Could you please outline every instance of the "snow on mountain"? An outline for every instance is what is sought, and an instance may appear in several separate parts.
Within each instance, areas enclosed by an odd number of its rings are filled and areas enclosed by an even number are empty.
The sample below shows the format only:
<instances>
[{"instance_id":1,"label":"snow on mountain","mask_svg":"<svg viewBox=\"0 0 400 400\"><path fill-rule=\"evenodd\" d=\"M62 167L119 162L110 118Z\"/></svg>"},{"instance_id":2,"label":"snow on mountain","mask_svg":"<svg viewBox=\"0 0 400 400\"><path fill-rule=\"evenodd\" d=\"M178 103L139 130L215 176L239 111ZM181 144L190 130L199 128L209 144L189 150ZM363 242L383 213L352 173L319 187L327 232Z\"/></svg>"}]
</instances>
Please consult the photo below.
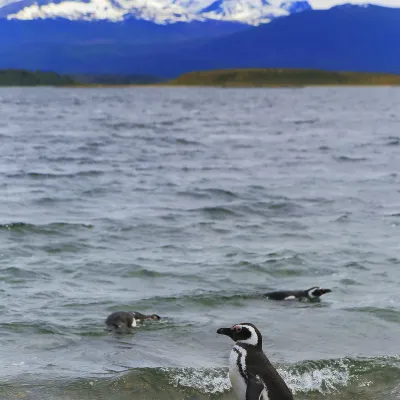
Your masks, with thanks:
<instances>
[{"instance_id":1,"label":"snow on mountain","mask_svg":"<svg viewBox=\"0 0 400 400\"><path fill-rule=\"evenodd\" d=\"M154 4L149 4L148 0L137 0L133 1L125 0L91 0L87 2L73 1L63 1L59 3L51 3L43 5L34 4L19 11L13 14L8 15L6 19L14 19L25 20L55 18L65 18L71 20L101 20L120 21L129 16L151 21L158 23L164 23L182 21L188 21L196 19L194 15L178 5L171 2L161 0Z\"/></svg>"},{"instance_id":2,"label":"snow on mountain","mask_svg":"<svg viewBox=\"0 0 400 400\"><path fill-rule=\"evenodd\" d=\"M202 15L207 18L212 19L219 19L223 20L226 19L244 22L255 25L259 23L265 23L276 17L288 15L290 12L281 6L286 3L282 2L261 0L217 0L206 8L202 10ZM290 2L293 4L298 2Z\"/></svg>"},{"instance_id":3,"label":"snow on mountain","mask_svg":"<svg viewBox=\"0 0 400 400\"><path fill-rule=\"evenodd\" d=\"M24 20L65 18L71 20L99 20L122 21L128 18L136 18L154 22L158 24L166 24L180 21L185 22L211 20L232 21L255 25L268 22L274 18L300 12L311 9L326 9L347 3L362 5L370 3L390 7L400 7L400 0L0 0L0 18Z\"/></svg>"},{"instance_id":4,"label":"snow on mountain","mask_svg":"<svg viewBox=\"0 0 400 400\"><path fill-rule=\"evenodd\" d=\"M64 18L72 20L100 20L121 21L127 18L133 17L163 24L181 21L185 22L207 20L235 21L253 25L268 22L274 18L305 10L311 8L307 0L165 0L86 0L80 1L68 0L64 1L38 0L0 0L0 14L3 7L12 5L12 12L6 14L7 19L31 20L33 19Z\"/></svg>"},{"instance_id":5,"label":"snow on mountain","mask_svg":"<svg viewBox=\"0 0 400 400\"><path fill-rule=\"evenodd\" d=\"M391 8L400 8L400 0L308 0L309 3L313 9L329 9L336 6L341 5L347 4L354 5L374 5Z\"/></svg>"}]
</instances>

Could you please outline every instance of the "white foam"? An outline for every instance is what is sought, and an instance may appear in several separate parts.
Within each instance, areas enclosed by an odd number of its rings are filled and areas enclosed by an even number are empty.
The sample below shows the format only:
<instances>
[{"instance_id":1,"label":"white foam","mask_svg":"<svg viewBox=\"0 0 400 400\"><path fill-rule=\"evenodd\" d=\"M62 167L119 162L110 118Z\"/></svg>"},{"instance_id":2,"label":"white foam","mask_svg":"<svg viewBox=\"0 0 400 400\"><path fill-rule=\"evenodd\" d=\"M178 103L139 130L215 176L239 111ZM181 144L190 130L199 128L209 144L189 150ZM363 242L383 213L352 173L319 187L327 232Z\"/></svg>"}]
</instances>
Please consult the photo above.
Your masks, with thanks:
<instances>
[{"instance_id":1,"label":"white foam","mask_svg":"<svg viewBox=\"0 0 400 400\"><path fill-rule=\"evenodd\" d=\"M176 387L180 386L193 388L204 394L213 394L222 393L231 389L231 386L228 375L226 373L222 375L220 369L202 369L185 368L181 369L164 369L168 374L170 379L170 383Z\"/></svg>"},{"instance_id":2,"label":"white foam","mask_svg":"<svg viewBox=\"0 0 400 400\"><path fill-rule=\"evenodd\" d=\"M303 372L288 371L278 368L278 371L287 384L295 394L299 392L319 391L321 393L329 393L337 391L339 387L346 387L350 378L350 374L348 366L343 362L338 363L340 364L331 367L327 366L320 368L311 368Z\"/></svg>"},{"instance_id":3,"label":"white foam","mask_svg":"<svg viewBox=\"0 0 400 400\"><path fill-rule=\"evenodd\" d=\"M310 366L300 372L292 369L277 368L279 373L292 391L294 395L301 392L305 393L315 391L325 394L336 392L341 388L348 385L350 378L350 373L348 365L342 360L330 366L319 367L316 363L310 363ZM162 368L163 371L167 373L170 384L176 387L187 387L195 389L204 394L221 394L232 389L232 387L226 369L220 369L168 368Z\"/></svg>"}]
</instances>

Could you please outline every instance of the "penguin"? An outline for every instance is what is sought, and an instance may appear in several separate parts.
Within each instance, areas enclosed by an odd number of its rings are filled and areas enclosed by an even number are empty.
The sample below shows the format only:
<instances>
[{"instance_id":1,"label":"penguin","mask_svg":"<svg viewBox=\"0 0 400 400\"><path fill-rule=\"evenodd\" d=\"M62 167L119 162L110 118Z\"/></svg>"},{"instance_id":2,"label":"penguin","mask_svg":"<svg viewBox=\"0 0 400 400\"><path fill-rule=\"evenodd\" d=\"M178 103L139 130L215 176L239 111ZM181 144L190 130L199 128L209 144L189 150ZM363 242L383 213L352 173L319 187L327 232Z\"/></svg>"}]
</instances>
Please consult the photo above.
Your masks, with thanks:
<instances>
[{"instance_id":1,"label":"penguin","mask_svg":"<svg viewBox=\"0 0 400 400\"><path fill-rule=\"evenodd\" d=\"M125 328L133 328L137 326L135 315L133 312L129 312L119 311L111 314L106 318L105 323L106 324L108 328L114 328L118 329Z\"/></svg>"},{"instance_id":2,"label":"penguin","mask_svg":"<svg viewBox=\"0 0 400 400\"><path fill-rule=\"evenodd\" d=\"M230 353L229 366L229 377L234 391L238 400L293 400L293 395L291 391L264 353L262 347L262 335L255 325L248 323L241 323L232 326L231 328L219 328L216 333L228 336L236 343Z\"/></svg>"},{"instance_id":3,"label":"penguin","mask_svg":"<svg viewBox=\"0 0 400 400\"><path fill-rule=\"evenodd\" d=\"M297 300L302 301L306 300L311 301L319 301L321 296L324 294L332 292L332 289L325 289L317 287L311 287L310 289L304 290L286 290L270 292L263 295L271 300Z\"/></svg>"},{"instance_id":4,"label":"penguin","mask_svg":"<svg viewBox=\"0 0 400 400\"><path fill-rule=\"evenodd\" d=\"M147 315L143 314L139 312L134 311L133 313L135 317L136 320L160 320L161 318L161 317L155 314Z\"/></svg>"}]
</instances>

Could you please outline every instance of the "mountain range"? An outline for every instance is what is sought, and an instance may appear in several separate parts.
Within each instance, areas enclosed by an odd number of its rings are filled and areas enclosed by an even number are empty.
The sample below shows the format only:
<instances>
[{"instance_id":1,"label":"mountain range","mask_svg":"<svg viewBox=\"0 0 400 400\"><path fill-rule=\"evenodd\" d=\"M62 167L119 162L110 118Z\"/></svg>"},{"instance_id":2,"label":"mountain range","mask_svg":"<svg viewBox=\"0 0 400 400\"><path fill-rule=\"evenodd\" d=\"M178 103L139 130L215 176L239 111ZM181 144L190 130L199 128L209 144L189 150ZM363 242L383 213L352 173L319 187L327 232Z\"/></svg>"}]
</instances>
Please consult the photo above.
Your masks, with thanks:
<instances>
[{"instance_id":1,"label":"mountain range","mask_svg":"<svg viewBox=\"0 0 400 400\"><path fill-rule=\"evenodd\" d=\"M204 18L210 8L202 8L191 20L168 20L146 19L125 13L122 20L97 19L87 13L85 18L67 18L58 16L24 19L28 14L19 14L33 5L31 0L7 3L0 1L0 63L0 68L15 68L37 70L50 70L62 73L84 74L88 73L107 74L147 74L170 78L189 71L234 68L307 68L348 71L400 73L400 8L389 8L370 5L366 6L344 5L324 10L313 10L307 1L258 0L266 7L271 6L286 13L270 15L263 13L263 17L272 21L234 18L228 18L226 13L220 18ZM212 9L218 9L217 5L249 3L257 0L216 0ZM51 7L47 0L37 0L37 8L42 4ZM194 7L195 0L185 0ZM195 14L188 5L191 17ZM61 1L53 6L66 3Z\"/></svg>"},{"instance_id":2,"label":"mountain range","mask_svg":"<svg viewBox=\"0 0 400 400\"><path fill-rule=\"evenodd\" d=\"M312 9L307 0L79 0L0 0L0 18L24 20L64 18L70 20L80 20L93 21L97 20L120 21L133 18L142 20L155 22L159 24L168 24L176 22L184 22L214 20L219 21L232 21L255 25L268 22L274 18Z\"/></svg>"}]
</instances>

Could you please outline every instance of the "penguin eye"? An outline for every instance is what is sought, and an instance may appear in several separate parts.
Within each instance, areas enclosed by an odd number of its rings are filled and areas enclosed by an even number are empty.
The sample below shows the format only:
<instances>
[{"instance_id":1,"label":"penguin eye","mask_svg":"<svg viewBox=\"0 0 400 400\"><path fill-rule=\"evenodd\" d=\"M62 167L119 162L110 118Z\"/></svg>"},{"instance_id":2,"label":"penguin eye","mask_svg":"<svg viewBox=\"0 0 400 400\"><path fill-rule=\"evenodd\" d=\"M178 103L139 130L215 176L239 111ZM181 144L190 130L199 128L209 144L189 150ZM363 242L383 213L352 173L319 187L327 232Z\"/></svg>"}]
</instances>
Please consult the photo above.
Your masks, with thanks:
<instances>
[{"instance_id":1,"label":"penguin eye","mask_svg":"<svg viewBox=\"0 0 400 400\"><path fill-rule=\"evenodd\" d=\"M237 333L241 332L242 328L241 326L235 326L234 325L233 330Z\"/></svg>"}]
</instances>

